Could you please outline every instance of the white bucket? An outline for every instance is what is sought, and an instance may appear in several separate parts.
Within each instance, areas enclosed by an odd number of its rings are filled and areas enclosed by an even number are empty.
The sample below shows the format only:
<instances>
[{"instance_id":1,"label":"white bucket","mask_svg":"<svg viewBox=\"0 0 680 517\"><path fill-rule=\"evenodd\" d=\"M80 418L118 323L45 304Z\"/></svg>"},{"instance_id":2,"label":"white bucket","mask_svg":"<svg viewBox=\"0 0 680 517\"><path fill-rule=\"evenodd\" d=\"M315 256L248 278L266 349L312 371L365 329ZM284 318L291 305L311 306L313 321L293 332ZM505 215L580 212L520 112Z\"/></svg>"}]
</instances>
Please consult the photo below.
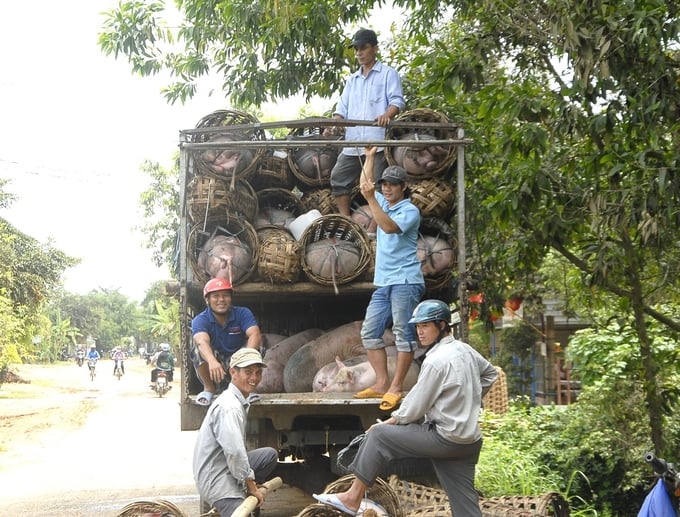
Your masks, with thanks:
<instances>
[{"instance_id":1,"label":"white bucket","mask_svg":"<svg viewBox=\"0 0 680 517\"><path fill-rule=\"evenodd\" d=\"M289 223L288 228L294 236L296 240L300 240L300 239L304 232L311 224L315 220L323 216L317 209L313 209L299 216Z\"/></svg>"}]
</instances>

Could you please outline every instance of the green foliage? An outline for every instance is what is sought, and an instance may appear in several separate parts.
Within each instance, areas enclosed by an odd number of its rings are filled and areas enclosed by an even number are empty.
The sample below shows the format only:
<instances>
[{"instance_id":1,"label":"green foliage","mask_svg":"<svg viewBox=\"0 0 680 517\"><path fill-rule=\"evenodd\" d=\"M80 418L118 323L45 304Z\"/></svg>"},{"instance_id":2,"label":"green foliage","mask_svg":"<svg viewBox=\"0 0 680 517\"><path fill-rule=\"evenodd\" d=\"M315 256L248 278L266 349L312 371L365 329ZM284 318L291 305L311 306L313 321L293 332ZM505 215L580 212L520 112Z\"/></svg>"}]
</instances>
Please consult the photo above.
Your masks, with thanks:
<instances>
[{"instance_id":1,"label":"green foliage","mask_svg":"<svg viewBox=\"0 0 680 517\"><path fill-rule=\"evenodd\" d=\"M537 341L541 340L541 335L535 328L524 321L520 320L515 324L500 331L500 351L497 358L496 364L505 370L508 380L508 391L510 396L529 395L532 381L533 361L533 352Z\"/></svg>"},{"instance_id":2,"label":"green foliage","mask_svg":"<svg viewBox=\"0 0 680 517\"><path fill-rule=\"evenodd\" d=\"M140 229L147 237L147 247L152 250L152 257L154 262L158 267L166 263L174 273L176 246L179 225L180 204L179 199L179 162L175 158L175 164L171 170L163 169L158 163L145 162L142 166L142 172L148 176L150 180L149 188L140 194L140 202L143 212L144 224Z\"/></svg>"}]
</instances>

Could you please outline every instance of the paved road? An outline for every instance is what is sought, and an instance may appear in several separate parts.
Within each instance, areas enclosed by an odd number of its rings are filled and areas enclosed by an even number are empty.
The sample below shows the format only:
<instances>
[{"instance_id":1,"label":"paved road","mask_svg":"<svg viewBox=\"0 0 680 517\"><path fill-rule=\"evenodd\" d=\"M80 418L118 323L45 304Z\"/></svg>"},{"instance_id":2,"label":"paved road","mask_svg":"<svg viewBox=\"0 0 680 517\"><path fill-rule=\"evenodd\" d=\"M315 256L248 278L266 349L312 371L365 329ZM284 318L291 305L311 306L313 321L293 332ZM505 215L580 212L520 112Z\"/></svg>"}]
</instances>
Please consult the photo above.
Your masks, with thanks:
<instances>
[{"instance_id":1,"label":"paved road","mask_svg":"<svg viewBox=\"0 0 680 517\"><path fill-rule=\"evenodd\" d=\"M131 359L126 362L126 375L119 381L112 374L113 362L104 360L99 363L97 377L91 382L84 367L69 366L68 377L75 390L54 401L53 406L63 405L64 411L76 404L92 408L83 426L69 432L58 432L48 426L32 446L10 452L0 472L0 516L112 516L116 516L128 503L144 500L163 499L174 503L189 517L200 516L199 502L191 471L191 458L196 431L180 431L179 383L174 381L175 387L166 397L160 398L149 388L149 369L141 359ZM285 517L295 515L313 500L297 489L285 486L270 495L262 511L264 517Z\"/></svg>"}]
</instances>

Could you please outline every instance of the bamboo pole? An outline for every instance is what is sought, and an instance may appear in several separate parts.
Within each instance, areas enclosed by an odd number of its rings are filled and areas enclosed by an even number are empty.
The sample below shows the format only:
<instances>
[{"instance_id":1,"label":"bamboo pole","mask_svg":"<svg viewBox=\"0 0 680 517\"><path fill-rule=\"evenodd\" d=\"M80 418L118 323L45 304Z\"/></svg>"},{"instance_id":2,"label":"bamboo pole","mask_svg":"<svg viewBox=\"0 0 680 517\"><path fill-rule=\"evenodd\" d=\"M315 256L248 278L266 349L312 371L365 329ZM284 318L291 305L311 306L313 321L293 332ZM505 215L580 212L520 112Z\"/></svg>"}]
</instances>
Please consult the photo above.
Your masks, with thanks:
<instances>
[{"instance_id":1,"label":"bamboo pole","mask_svg":"<svg viewBox=\"0 0 680 517\"><path fill-rule=\"evenodd\" d=\"M247 497L239 507L233 512L231 517L249 517L250 513L255 510L259 502L257 498L251 495ZM265 495L271 490L276 490L282 486L282 480L280 477L276 477L262 484L259 488L261 492Z\"/></svg>"}]
</instances>

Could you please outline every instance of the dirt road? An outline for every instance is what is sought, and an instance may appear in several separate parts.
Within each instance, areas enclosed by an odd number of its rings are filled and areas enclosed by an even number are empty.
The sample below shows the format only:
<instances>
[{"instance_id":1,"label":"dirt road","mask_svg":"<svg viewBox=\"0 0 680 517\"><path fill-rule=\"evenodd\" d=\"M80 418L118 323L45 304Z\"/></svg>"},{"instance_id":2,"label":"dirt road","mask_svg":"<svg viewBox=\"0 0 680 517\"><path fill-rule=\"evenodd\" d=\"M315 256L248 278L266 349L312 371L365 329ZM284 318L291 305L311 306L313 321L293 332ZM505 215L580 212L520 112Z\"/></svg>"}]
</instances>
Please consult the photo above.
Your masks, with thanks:
<instances>
[{"instance_id":1,"label":"dirt road","mask_svg":"<svg viewBox=\"0 0 680 517\"><path fill-rule=\"evenodd\" d=\"M17 370L21 377L31 383L3 384L0 391L0 516L116 516L128 504L136 501L162 499L172 502L188 517L200 516L199 502L191 471L191 459L196 432L180 431L179 380L169 394L160 399L149 387L149 368L142 359L134 358L126 361L126 374L118 381L113 375L113 361L100 360L94 381L90 381L86 365L79 367L74 362L55 366L22 366ZM285 486L269 496L262 509L263 517L286 517L295 515L313 500L298 489Z\"/></svg>"}]
</instances>

